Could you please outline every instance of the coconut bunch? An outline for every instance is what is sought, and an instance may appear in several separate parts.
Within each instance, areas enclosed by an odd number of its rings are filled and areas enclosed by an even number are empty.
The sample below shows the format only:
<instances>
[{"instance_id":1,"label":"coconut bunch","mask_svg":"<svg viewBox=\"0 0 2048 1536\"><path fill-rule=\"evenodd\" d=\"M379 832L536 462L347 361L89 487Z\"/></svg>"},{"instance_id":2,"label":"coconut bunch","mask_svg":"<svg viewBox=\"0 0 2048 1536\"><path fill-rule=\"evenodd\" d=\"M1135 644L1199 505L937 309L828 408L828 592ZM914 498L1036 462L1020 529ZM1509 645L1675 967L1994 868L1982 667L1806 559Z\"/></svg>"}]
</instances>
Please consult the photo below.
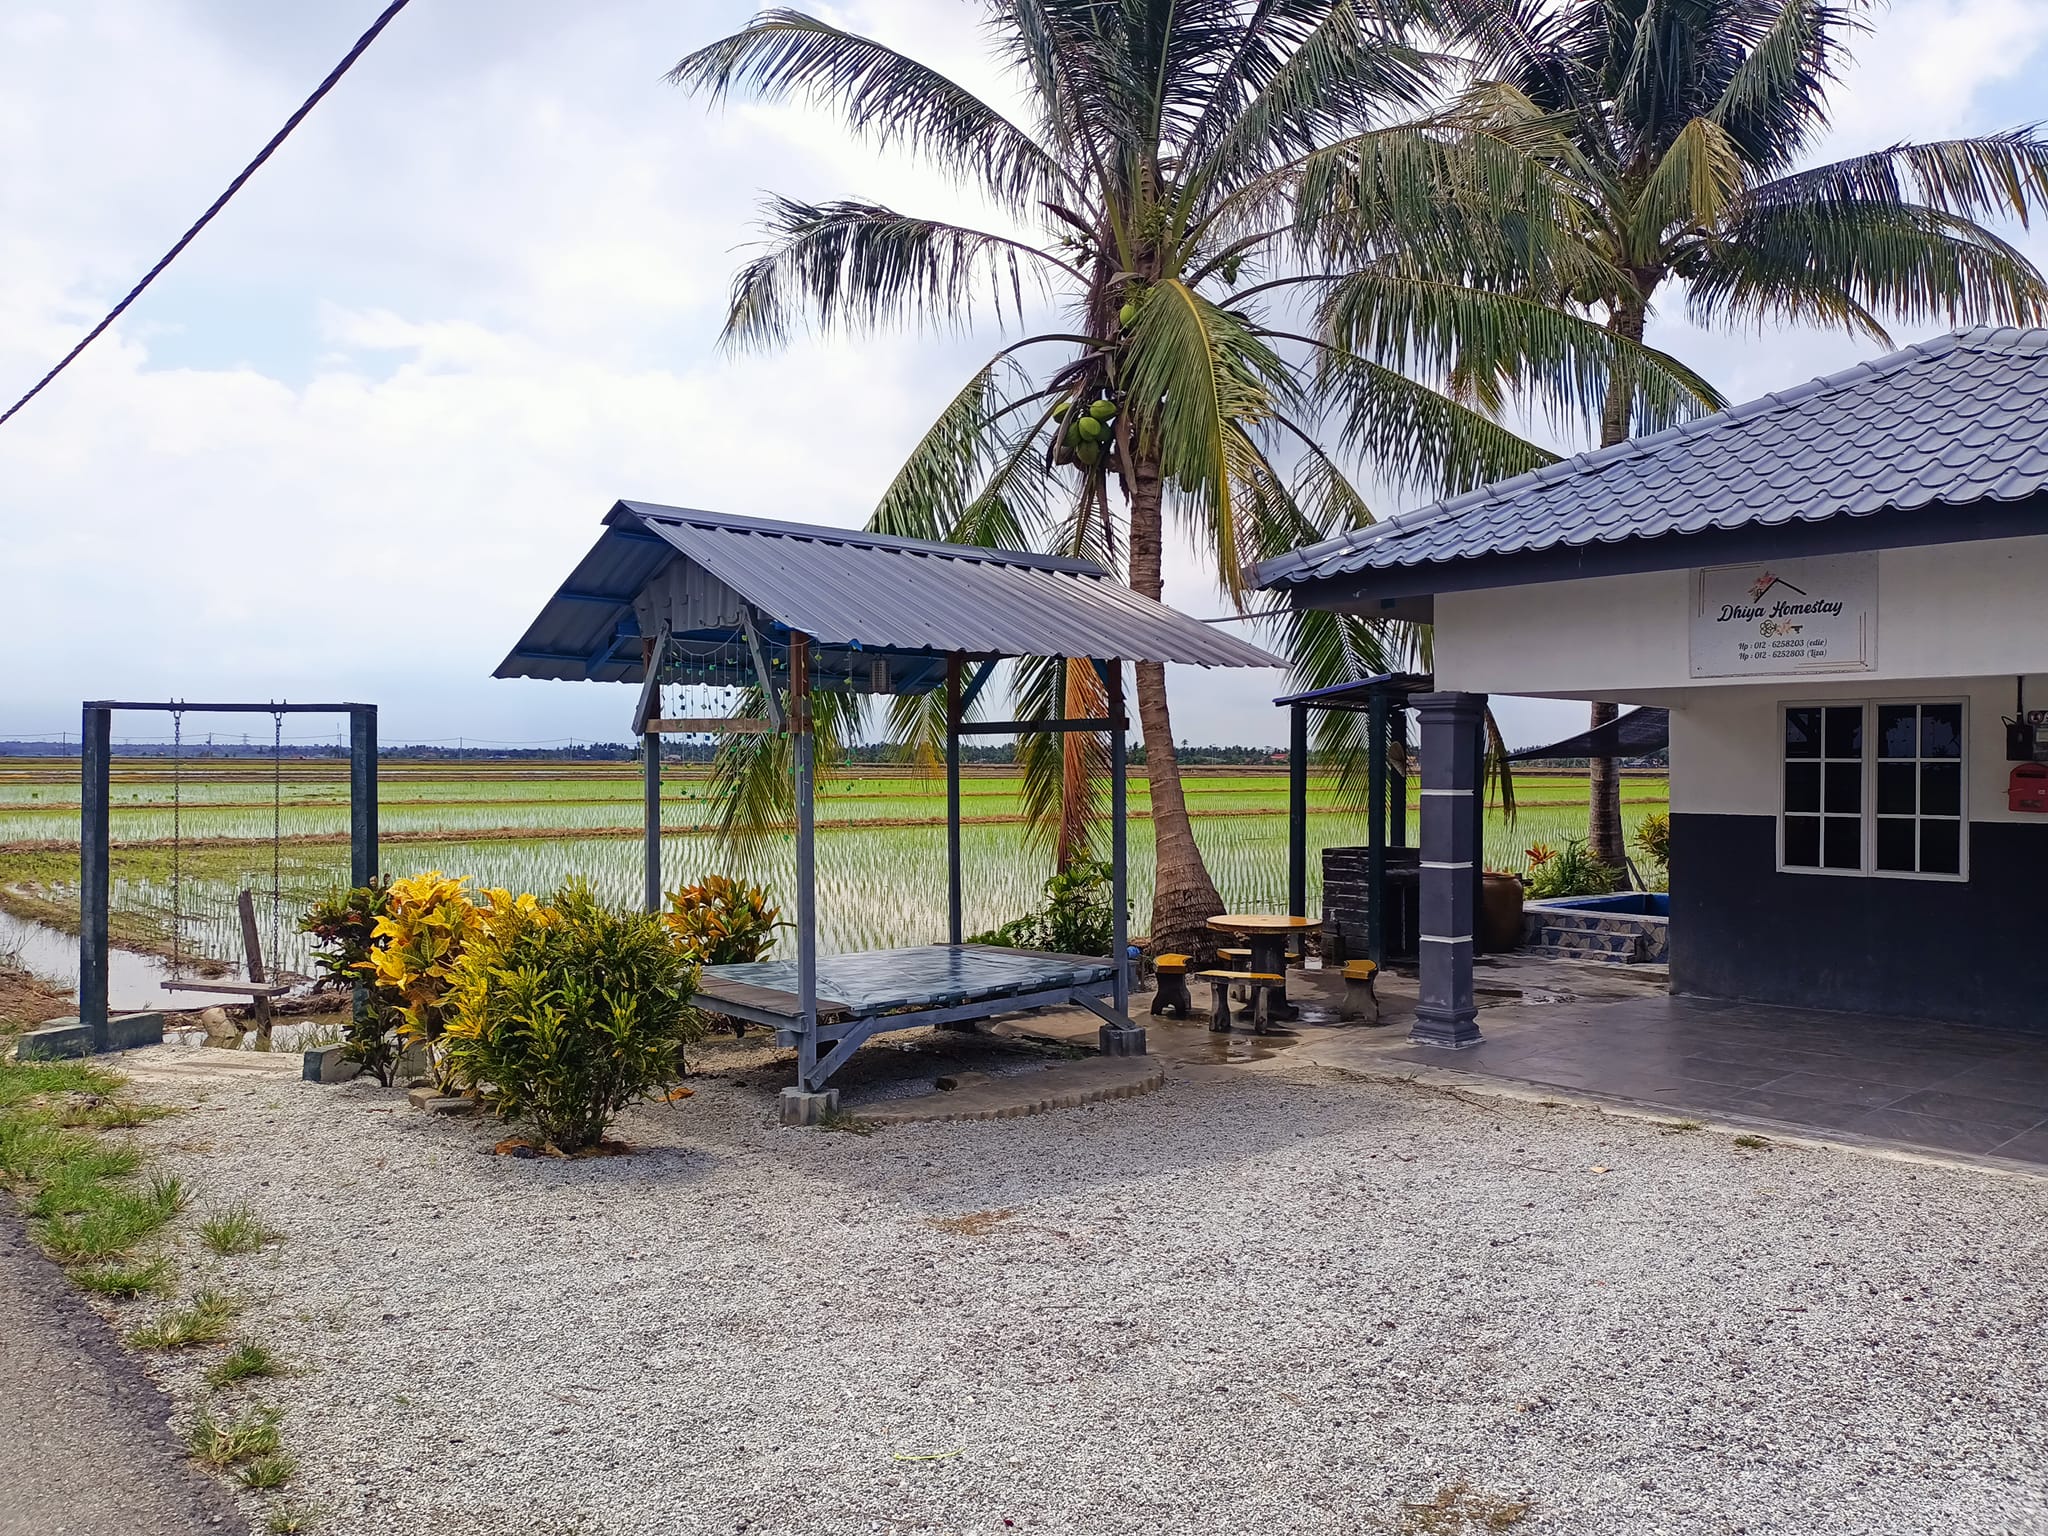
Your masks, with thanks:
<instances>
[{"instance_id":1,"label":"coconut bunch","mask_svg":"<svg viewBox=\"0 0 2048 1536\"><path fill-rule=\"evenodd\" d=\"M1112 441L1118 406L1111 398L1099 398L1085 402L1078 397L1060 401L1054 410L1054 417L1063 425L1054 461L1064 464L1077 462L1088 469L1098 465Z\"/></svg>"}]
</instances>

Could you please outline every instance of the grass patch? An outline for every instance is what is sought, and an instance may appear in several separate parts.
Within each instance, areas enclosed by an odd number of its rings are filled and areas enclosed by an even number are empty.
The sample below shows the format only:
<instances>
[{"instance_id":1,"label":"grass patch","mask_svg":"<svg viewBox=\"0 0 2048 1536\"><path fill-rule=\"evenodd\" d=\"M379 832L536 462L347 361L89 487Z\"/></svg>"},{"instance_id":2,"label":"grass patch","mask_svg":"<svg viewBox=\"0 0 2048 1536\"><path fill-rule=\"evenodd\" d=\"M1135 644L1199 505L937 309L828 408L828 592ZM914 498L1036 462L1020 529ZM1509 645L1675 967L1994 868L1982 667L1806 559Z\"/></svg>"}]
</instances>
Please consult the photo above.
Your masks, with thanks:
<instances>
[{"instance_id":1,"label":"grass patch","mask_svg":"<svg viewBox=\"0 0 2048 1536\"><path fill-rule=\"evenodd\" d=\"M241 1299L210 1289L197 1293L185 1306L172 1309L129 1333L128 1342L135 1348L156 1351L171 1351L219 1342L226 1338L243 1308Z\"/></svg>"},{"instance_id":2,"label":"grass patch","mask_svg":"<svg viewBox=\"0 0 2048 1536\"><path fill-rule=\"evenodd\" d=\"M264 1344L253 1340L244 1340L233 1347L207 1371L205 1380L210 1388L217 1391L248 1380L271 1377L281 1374L284 1368L282 1360Z\"/></svg>"},{"instance_id":3,"label":"grass patch","mask_svg":"<svg viewBox=\"0 0 2048 1536\"><path fill-rule=\"evenodd\" d=\"M1403 1536L1462 1536L1468 1532L1505 1532L1518 1524L1532 1511L1529 1501L1507 1499L1472 1488L1468 1482L1462 1479L1444 1486L1430 1502L1404 1504L1396 1529Z\"/></svg>"},{"instance_id":4,"label":"grass patch","mask_svg":"<svg viewBox=\"0 0 2048 1536\"><path fill-rule=\"evenodd\" d=\"M1701 1123L1690 1119L1683 1119L1675 1121L1660 1123L1660 1129L1666 1134L1671 1134L1700 1131L1704 1128Z\"/></svg>"},{"instance_id":5,"label":"grass patch","mask_svg":"<svg viewBox=\"0 0 2048 1536\"><path fill-rule=\"evenodd\" d=\"M188 1451L194 1459L215 1470L225 1470L238 1464L280 1453L279 1414L276 1409L257 1404L235 1418L222 1420L203 1410L187 1435Z\"/></svg>"},{"instance_id":6,"label":"grass patch","mask_svg":"<svg viewBox=\"0 0 2048 1536\"><path fill-rule=\"evenodd\" d=\"M122 1300L131 1300L146 1295L167 1295L172 1288L173 1278L169 1260L160 1256L142 1262L92 1265L71 1270L72 1281L88 1291Z\"/></svg>"},{"instance_id":7,"label":"grass patch","mask_svg":"<svg viewBox=\"0 0 2048 1536\"><path fill-rule=\"evenodd\" d=\"M105 1182L73 1188L70 1201L74 1208L31 1222L31 1232L55 1261L67 1265L104 1262L126 1258L143 1242L157 1233L182 1209L187 1199L183 1185L176 1178L157 1176L144 1191Z\"/></svg>"},{"instance_id":8,"label":"grass patch","mask_svg":"<svg viewBox=\"0 0 2048 1536\"><path fill-rule=\"evenodd\" d=\"M982 1237L1014 1218L1017 1211L1005 1208L984 1210L951 1216L926 1218L927 1224L935 1230L955 1235Z\"/></svg>"},{"instance_id":9,"label":"grass patch","mask_svg":"<svg viewBox=\"0 0 2048 1536\"><path fill-rule=\"evenodd\" d=\"M272 1536L301 1536L312 1529L317 1514L312 1508L290 1501L282 1501L272 1506L266 1515L265 1529Z\"/></svg>"},{"instance_id":10,"label":"grass patch","mask_svg":"<svg viewBox=\"0 0 2048 1536\"><path fill-rule=\"evenodd\" d=\"M1755 1134L1746 1133L1736 1135L1733 1139L1733 1145L1738 1148L1750 1150L1759 1150L1769 1148L1772 1144L1769 1138Z\"/></svg>"},{"instance_id":11,"label":"grass patch","mask_svg":"<svg viewBox=\"0 0 2048 1536\"><path fill-rule=\"evenodd\" d=\"M252 1491L270 1491L284 1488L296 1474L296 1460L281 1450L251 1459L237 1470L237 1480L243 1488Z\"/></svg>"},{"instance_id":12,"label":"grass patch","mask_svg":"<svg viewBox=\"0 0 2048 1536\"><path fill-rule=\"evenodd\" d=\"M877 1127L875 1122L835 1108L821 1116L817 1123L818 1130L847 1133L859 1136L868 1136L873 1134Z\"/></svg>"},{"instance_id":13,"label":"grass patch","mask_svg":"<svg viewBox=\"0 0 2048 1536\"><path fill-rule=\"evenodd\" d=\"M279 1240L284 1234L270 1225L246 1202L239 1202L208 1218L200 1225L200 1235L207 1248L219 1256L236 1256L255 1252L267 1243Z\"/></svg>"}]
</instances>

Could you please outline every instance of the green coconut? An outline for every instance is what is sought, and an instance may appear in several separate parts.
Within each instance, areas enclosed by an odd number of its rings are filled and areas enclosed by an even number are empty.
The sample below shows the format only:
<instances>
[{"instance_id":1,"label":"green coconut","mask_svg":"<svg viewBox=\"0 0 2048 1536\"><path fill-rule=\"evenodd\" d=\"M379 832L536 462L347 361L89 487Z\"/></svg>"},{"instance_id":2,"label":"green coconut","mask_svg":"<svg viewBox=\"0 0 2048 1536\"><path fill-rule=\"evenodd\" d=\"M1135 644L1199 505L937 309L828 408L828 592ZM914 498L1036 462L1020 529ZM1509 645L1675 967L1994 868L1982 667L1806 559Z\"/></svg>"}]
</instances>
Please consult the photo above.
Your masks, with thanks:
<instances>
[{"instance_id":1,"label":"green coconut","mask_svg":"<svg viewBox=\"0 0 2048 1536\"><path fill-rule=\"evenodd\" d=\"M1054 419L1063 419L1068 413L1074 402L1069 398L1060 400L1053 408L1052 413Z\"/></svg>"},{"instance_id":2,"label":"green coconut","mask_svg":"<svg viewBox=\"0 0 2048 1536\"><path fill-rule=\"evenodd\" d=\"M1126 328L1131 326L1137 316L1137 307L1131 303L1125 303L1120 308L1118 317L1120 325Z\"/></svg>"},{"instance_id":3,"label":"green coconut","mask_svg":"<svg viewBox=\"0 0 2048 1536\"><path fill-rule=\"evenodd\" d=\"M1108 399L1097 399L1088 408L1088 414L1098 421L1107 423L1118 413L1116 403Z\"/></svg>"},{"instance_id":4,"label":"green coconut","mask_svg":"<svg viewBox=\"0 0 2048 1536\"><path fill-rule=\"evenodd\" d=\"M1083 441L1075 450L1075 456L1080 463L1088 467L1094 467L1101 459L1102 449L1099 443Z\"/></svg>"},{"instance_id":5,"label":"green coconut","mask_svg":"<svg viewBox=\"0 0 2048 1536\"><path fill-rule=\"evenodd\" d=\"M1102 421L1091 415L1084 415L1077 421L1076 426L1080 438L1086 442L1098 442L1108 435L1109 429Z\"/></svg>"}]
</instances>

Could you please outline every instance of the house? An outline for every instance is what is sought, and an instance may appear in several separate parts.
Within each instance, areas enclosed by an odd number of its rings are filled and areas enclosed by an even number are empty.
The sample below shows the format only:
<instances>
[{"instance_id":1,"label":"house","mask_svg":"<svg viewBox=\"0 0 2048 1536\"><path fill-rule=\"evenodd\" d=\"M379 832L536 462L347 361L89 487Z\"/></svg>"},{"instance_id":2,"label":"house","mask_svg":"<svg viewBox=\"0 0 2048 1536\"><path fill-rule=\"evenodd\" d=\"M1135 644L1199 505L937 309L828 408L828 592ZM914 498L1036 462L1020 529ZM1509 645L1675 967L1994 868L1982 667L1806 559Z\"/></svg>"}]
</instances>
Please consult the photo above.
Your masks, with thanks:
<instances>
[{"instance_id":1,"label":"house","mask_svg":"<svg viewBox=\"0 0 2048 1536\"><path fill-rule=\"evenodd\" d=\"M1422 759L1422 1003L1415 1039L1454 1047L1477 1042L1470 974L1482 708L1494 693L1637 703L1668 709L1671 766L1670 981L1675 993L2048 1031L2048 983L2034 962L2048 897L2048 331L2001 328L1956 333L1670 430L1577 457L1259 564L1254 581L1298 606L1433 623L1435 692L1415 698Z\"/></svg>"}]
</instances>

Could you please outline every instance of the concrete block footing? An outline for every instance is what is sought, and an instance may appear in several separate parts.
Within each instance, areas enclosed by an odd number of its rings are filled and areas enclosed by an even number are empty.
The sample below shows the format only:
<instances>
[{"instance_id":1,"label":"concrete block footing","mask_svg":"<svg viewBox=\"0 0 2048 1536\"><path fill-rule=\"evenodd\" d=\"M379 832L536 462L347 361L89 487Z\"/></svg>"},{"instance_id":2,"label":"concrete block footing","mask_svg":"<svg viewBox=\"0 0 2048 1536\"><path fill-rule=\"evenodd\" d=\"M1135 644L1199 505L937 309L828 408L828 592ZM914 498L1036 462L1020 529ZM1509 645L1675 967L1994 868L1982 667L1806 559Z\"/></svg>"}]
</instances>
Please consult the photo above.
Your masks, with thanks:
<instances>
[{"instance_id":1,"label":"concrete block footing","mask_svg":"<svg viewBox=\"0 0 2048 1536\"><path fill-rule=\"evenodd\" d=\"M839 1093L837 1089L827 1089L820 1092L808 1092L797 1086L781 1089L779 1096L780 1123L785 1126L813 1126L837 1112L839 1104Z\"/></svg>"},{"instance_id":2,"label":"concrete block footing","mask_svg":"<svg viewBox=\"0 0 2048 1536\"><path fill-rule=\"evenodd\" d=\"M361 1064L346 1059L343 1046L331 1045L306 1050L303 1054L302 1078L306 1081L326 1084L348 1081L361 1073Z\"/></svg>"},{"instance_id":3,"label":"concrete block footing","mask_svg":"<svg viewBox=\"0 0 2048 1536\"><path fill-rule=\"evenodd\" d=\"M1146 1031L1143 1027L1121 1028L1105 1024L1098 1029L1099 1049L1104 1056L1120 1057L1141 1056L1147 1054Z\"/></svg>"},{"instance_id":4,"label":"concrete block footing","mask_svg":"<svg viewBox=\"0 0 2048 1536\"><path fill-rule=\"evenodd\" d=\"M53 1059L89 1056L95 1054L91 1030L77 1018L55 1020L41 1028L24 1033L17 1044L17 1057L21 1060ZM133 1049L162 1043L164 1036L164 1015L158 1011L111 1015L108 1022L108 1050L113 1051Z\"/></svg>"}]
</instances>

